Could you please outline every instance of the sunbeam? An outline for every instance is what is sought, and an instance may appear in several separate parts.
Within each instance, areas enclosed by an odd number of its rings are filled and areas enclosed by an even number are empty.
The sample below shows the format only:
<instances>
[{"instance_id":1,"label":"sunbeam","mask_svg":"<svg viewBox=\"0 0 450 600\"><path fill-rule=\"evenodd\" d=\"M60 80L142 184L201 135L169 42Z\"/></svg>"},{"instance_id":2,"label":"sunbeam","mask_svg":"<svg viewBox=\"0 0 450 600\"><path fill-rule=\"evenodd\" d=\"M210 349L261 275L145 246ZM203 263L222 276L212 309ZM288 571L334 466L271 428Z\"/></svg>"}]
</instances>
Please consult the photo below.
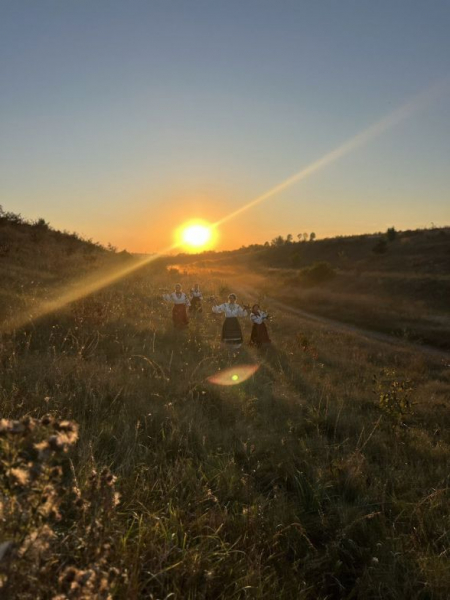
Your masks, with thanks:
<instances>
[{"instance_id":1,"label":"sunbeam","mask_svg":"<svg viewBox=\"0 0 450 600\"><path fill-rule=\"evenodd\" d=\"M177 248L181 245L175 244L153 255L135 261L131 264L118 270L104 274L94 273L80 281L71 283L71 290L65 289L59 293L52 299L46 300L6 322L2 327L2 331L10 331L20 328L28 323L61 309L73 302L77 301L110 285Z\"/></svg>"},{"instance_id":2,"label":"sunbeam","mask_svg":"<svg viewBox=\"0 0 450 600\"><path fill-rule=\"evenodd\" d=\"M448 86L448 78L440 80L432 86L421 92L406 103L353 137L348 140L341 145L277 185L234 211L226 215L212 226L218 227L248 210L278 194L298 182L305 179L316 172L341 158L357 148L362 146L426 106L433 100L440 96Z\"/></svg>"},{"instance_id":3,"label":"sunbeam","mask_svg":"<svg viewBox=\"0 0 450 600\"><path fill-rule=\"evenodd\" d=\"M448 76L415 96L409 101L330 152L264 193L224 217L210 226L210 229L216 229L246 211L273 197L299 181L303 180L368 142L425 107L442 94L448 87ZM81 281L72 283L72 290L64 289L52 299L44 301L32 309L32 314L29 310L3 324L2 331L11 331L48 314L61 309L69 304L112 284L166 254L183 246L185 240L179 240L174 244L149 257L137 260L132 264L102 276L95 274Z\"/></svg>"}]
</instances>

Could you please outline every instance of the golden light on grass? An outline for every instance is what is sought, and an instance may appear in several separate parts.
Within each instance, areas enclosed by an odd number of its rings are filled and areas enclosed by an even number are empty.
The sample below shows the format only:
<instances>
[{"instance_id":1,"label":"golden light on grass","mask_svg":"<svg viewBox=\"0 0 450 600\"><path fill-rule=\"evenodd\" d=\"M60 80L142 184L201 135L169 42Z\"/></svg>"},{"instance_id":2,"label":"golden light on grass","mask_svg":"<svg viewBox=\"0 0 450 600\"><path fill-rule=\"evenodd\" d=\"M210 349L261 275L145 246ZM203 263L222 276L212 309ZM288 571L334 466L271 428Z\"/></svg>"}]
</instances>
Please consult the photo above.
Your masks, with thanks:
<instances>
[{"instance_id":1,"label":"golden light on grass","mask_svg":"<svg viewBox=\"0 0 450 600\"><path fill-rule=\"evenodd\" d=\"M186 250L195 252L211 248L215 244L216 238L216 229L207 222L196 220L184 224L177 230L176 235L177 244Z\"/></svg>"}]
</instances>

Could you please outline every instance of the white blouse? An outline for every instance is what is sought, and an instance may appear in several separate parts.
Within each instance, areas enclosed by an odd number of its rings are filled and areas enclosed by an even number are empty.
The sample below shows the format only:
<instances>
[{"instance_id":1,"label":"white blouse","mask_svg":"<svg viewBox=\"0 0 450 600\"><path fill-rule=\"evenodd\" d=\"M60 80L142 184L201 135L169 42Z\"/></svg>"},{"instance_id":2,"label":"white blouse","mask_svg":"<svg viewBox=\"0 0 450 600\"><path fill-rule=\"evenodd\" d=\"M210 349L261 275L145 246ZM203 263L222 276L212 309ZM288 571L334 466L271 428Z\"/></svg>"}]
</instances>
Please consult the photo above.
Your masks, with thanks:
<instances>
[{"instance_id":1,"label":"white blouse","mask_svg":"<svg viewBox=\"0 0 450 600\"><path fill-rule=\"evenodd\" d=\"M191 289L191 297L196 297L202 299L202 292L199 290L197 291L193 289Z\"/></svg>"},{"instance_id":2,"label":"white blouse","mask_svg":"<svg viewBox=\"0 0 450 600\"><path fill-rule=\"evenodd\" d=\"M223 303L223 304L212 307L212 311L217 314L224 313L226 317L243 317L247 316L247 311L239 305L235 303L234 304L228 303Z\"/></svg>"},{"instance_id":3,"label":"white blouse","mask_svg":"<svg viewBox=\"0 0 450 600\"><path fill-rule=\"evenodd\" d=\"M267 313L263 312L264 311L259 311L259 315L256 314L252 312L250 315L251 321L256 324L262 324L265 318L267 318Z\"/></svg>"},{"instance_id":4,"label":"white blouse","mask_svg":"<svg viewBox=\"0 0 450 600\"><path fill-rule=\"evenodd\" d=\"M183 292L182 291L179 295L175 292L174 292L170 294L164 294L163 296L164 300L168 302L172 302L177 305L180 304L185 304L190 307L190 302L188 296Z\"/></svg>"}]
</instances>

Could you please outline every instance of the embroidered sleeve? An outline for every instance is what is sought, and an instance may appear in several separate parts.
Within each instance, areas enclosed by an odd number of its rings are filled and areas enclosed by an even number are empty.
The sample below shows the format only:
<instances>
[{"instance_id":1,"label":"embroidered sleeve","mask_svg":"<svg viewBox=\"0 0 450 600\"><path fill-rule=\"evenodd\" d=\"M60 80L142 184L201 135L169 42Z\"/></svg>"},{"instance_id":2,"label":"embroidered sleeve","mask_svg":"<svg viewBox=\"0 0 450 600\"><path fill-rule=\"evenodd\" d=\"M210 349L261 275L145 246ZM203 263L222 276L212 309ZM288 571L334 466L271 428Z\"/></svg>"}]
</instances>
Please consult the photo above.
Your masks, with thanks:
<instances>
[{"instance_id":1,"label":"embroidered sleeve","mask_svg":"<svg viewBox=\"0 0 450 600\"><path fill-rule=\"evenodd\" d=\"M247 316L248 315L247 310L246 310L240 306L238 308L238 316L243 317Z\"/></svg>"},{"instance_id":2,"label":"embroidered sleeve","mask_svg":"<svg viewBox=\"0 0 450 600\"><path fill-rule=\"evenodd\" d=\"M171 295L169 294L163 294L163 299L168 302L172 301L171 300Z\"/></svg>"},{"instance_id":3,"label":"embroidered sleeve","mask_svg":"<svg viewBox=\"0 0 450 600\"><path fill-rule=\"evenodd\" d=\"M225 305L223 304L221 305L217 305L212 307L212 311L216 314L218 314L224 312L225 312Z\"/></svg>"},{"instance_id":4,"label":"embroidered sleeve","mask_svg":"<svg viewBox=\"0 0 450 600\"><path fill-rule=\"evenodd\" d=\"M257 315L253 313L251 313L250 317L253 323L257 324L261 324L263 321L263 313L262 313L259 315Z\"/></svg>"},{"instance_id":5,"label":"embroidered sleeve","mask_svg":"<svg viewBox=\"0 0 450 600\"><path fill-rule=\"evenodd\" d=\"M189 299L187 295L188 294L184 294L185 300L186 307L187 306L189 307L191 304Z\"/></svg>"}]
</instances>

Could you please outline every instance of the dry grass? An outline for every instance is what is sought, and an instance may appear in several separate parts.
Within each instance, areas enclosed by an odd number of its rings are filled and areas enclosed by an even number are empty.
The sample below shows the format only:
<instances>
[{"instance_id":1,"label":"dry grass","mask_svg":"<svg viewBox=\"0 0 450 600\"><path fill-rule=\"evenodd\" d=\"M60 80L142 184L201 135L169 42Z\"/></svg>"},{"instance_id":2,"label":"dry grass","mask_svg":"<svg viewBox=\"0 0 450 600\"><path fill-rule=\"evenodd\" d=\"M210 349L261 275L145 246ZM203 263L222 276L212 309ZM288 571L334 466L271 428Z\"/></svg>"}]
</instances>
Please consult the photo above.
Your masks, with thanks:
<instances>
[{"instance_id":1,"label":"dry grass","mask_svg":"<svg viewBox=\"0 0 450 600\"><path fill-rule=\"evenodd\" d=\"M279 312L270 327L275 346L262 355L244 346L236 356L219 347L220 322L207 311L183 333L173 332L169 310L158 298L160 287L173 284L180 276L155 267L142 271L116 286L0 339L1 366L0 407L4 419L40 419L49 413L56 424L66 421L78 423L79 441L45 459L43 478L34 491L12 481L14 469L31 469L20 445L44 441L48 425L36 425L32 434L6 434L1 443L15 452L17 465L10 462L11 450L3 453L0 488L2 503L16 497L21 506L44 486L47 469L61 468L54 484L59 517L31 515L21 522L22 509L10 520L1 519L2 543L11 544L0 560L4 588L11 597L27 597L21 586L34 585L35 598L174 598L183 599L250 598L311 599L444 600L450 595L448 563L449 534L450 382L448 362L424 354L370 341ZM206 378L221 368L260 361L259 371L240 386L222 388L206 383ZM42 535L46 526L46 577L39 575L43 559L38 554L27 568L20 553L26 540ZM231 285L226 277L200 279L205 296L224 293ZM121 501L116 507L105 481L114 476ZM82 497L83 520L79 518L69 499ZM186 289L199 275L191 272L180 281ZM401 398L402 384L410 390L407 404Z\"/></svg>"}]
</instances>

